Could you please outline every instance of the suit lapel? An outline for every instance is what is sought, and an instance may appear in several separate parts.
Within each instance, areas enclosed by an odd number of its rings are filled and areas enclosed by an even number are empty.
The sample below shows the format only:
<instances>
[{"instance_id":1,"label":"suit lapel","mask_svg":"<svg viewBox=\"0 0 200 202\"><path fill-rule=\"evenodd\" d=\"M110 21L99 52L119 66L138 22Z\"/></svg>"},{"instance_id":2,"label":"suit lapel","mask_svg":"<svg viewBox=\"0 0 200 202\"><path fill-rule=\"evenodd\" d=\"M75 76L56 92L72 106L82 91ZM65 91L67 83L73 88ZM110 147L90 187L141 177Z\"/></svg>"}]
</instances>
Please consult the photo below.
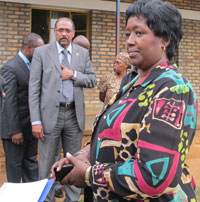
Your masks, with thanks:
<instances>
[{"instance_id":1,"label":"suit lapel","mask_svg":"<svg viewBox=\"0 0 200 202\"><path fill-rule=\"evenodd\" d=\"M50 58L49 62L52 62L55 66L59 73L61 74L61 68L59 60L58 52L56 44L56 42L52 43L51 43L49 47L48 53Z\"/></svg>"},{"instance_id":2,"label":"suit lapel","mask_svg":"<svg viewBox=\"0 0 200 202\"><path fill-rule=\"evenodd\" d=\"M72 59L71 60L70 69L78 70L76 68L77 64L76 66L77 61L80 61L78 57L80 56L79 50L77 49L77 45L76 47L72 42Z\"/></svg>"}]
</instances>

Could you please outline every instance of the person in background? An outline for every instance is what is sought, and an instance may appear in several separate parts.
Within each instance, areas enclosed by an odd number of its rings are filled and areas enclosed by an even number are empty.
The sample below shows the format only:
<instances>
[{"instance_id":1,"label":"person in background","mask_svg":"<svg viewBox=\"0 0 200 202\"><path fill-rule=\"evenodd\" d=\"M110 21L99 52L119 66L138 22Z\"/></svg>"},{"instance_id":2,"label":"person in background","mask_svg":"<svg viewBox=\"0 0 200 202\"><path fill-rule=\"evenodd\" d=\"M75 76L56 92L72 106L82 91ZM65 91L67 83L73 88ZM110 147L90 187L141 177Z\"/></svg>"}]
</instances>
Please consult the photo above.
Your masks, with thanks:
<instances>
[{"instance_id":1,"label":"person in background","mask_svg":"<svg viewBox=\"0 0 200 202\"><path fill-rule=\"evenodd\" d=\"M88 50L89 52L90 48L90 43L88 39L86 39L88 38L83 35L79 35L77 36L73 39L73 43L78 45Z\"/></svg>"},{"instance_id":2,"label":"person in background","mask_svg":"<svg viewBox=\"0 0 200 202\"><path fill-rule=\"evenodd\" d=\"M115 57L113 69L112 73L104 75L100 80L98 84L99 93L99 97L100 101L104 103L104 105L107 105L111 99L119 90L122 79L127 73L127 69L130 64L130 58L127 52L121 52Z\"/></svg>"},{"instance_id":3,"label":"person in background","mask_svg":"<svg viewBox=\"0 0 200 202\"><path fill-rule=\"evenodd\" d=\"M75 166L70 173L64 177L61 183L72 184L78 187L90 187L95 201L99 202L108 201L138 202L136 201L161 202L184 201L190 202L196 201L196 188L194 179L185 161L194 137L197 120L197 97L190 83L179 71L178 67L173 61L183 34L182 25L182 18L180 13L176 7L167 2L159 0L138 0L131 4L126 11L126 39L127 51L131 59L132 65L136 66L139 74L124 88L118 93L115 100L103 109L95 121L91 142L74 156L68 153L66 157L53 165L51 171L51 177L55 179L53 167L58 166L56 171L60 170L62 165L70 163Z\"/></svg>"},{"instance_id":4,"label":"person in background","mask_svg":"<svg viewBox=\"0 0 200 202\"><path fill-rule=\"evenodd\" d=\"M90 47L90 43L88 39L83 35L80 35L76 36L73 40L73 44L76 44L88 50L89 52ZM55 197L58 198L63 198L62 186L59 181L56 181L54 184L55 193ZM59 150L57 154L56 155L56 161L60 160L60 156L62 149L62 145L60 142Z\"/></svg>"},{"instance_id":5,"label":"person in background","mask_svg":"<svg viewBox=\"0 0 200 202\"><path fill-rule=\"evenodd\" d=\"M89 53L86 49L72 43L72 40L75 34L75 27L73 21L69 18L62 17L58 19L55 25L54 34L55 32L56 41L39 48L35 50L31 65L29 95L29 102L32 126L32 131L35 137L39 139L39 157L40 162L39 169L40 179L49 178L51 167L55 161L56 155L59 150L59 143L61 138L63 151L65 155L68 151L73 154L77 152L81 147L83 131L85 126L85 109L83 88L93 88L96 84L96 76L90 60ZM65 202L78 201L81 190L73 186L67 185L65 186L66 197ZM54 201L54 186L44 201Z\"/></svg>"},{"instance_id":6,"label":"person in background","mask_svg":"<svg viewBox=\"0 0 200 202\"><path fill-rule=\"evenodd\" d=\"M18 52L16 56L15 56L6 63L5 63L0 71L0 73L5 79L5 85L4 90L6 95L4 104L2 121L3 123L2 128L2 132L1 136L4 150L5 154L6 166L6 170L7 178L8 182L13 182L17 183L21 182L29 182L38 180L38 165L37 156L38 140L33 136L29 110L28 97L29 80L30 64L34 50L37 47L44 45L43 39L37 34L33 33L30 33L23 37L21 51Z\"/></svg>"}]
</instances>

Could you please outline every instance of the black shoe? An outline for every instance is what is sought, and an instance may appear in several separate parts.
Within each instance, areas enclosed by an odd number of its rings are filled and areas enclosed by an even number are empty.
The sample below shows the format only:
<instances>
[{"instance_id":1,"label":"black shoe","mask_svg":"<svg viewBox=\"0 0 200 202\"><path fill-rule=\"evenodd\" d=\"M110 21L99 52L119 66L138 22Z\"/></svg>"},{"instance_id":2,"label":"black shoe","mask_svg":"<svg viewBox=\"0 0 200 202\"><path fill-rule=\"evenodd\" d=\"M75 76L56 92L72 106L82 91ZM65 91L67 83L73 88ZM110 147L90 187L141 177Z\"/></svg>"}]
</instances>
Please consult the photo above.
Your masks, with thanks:
<instances>
[{"instance_id":1,"label":"black shoe","mask_svg":"<svg viewBox=\"0 0 200 202\"><path fill-rule=\"evenodd\" d=\"M64 196L62 190L63 189L59 189L55 190L55 197L58 198L63 198Z\"/></svg>"}]
</instances>

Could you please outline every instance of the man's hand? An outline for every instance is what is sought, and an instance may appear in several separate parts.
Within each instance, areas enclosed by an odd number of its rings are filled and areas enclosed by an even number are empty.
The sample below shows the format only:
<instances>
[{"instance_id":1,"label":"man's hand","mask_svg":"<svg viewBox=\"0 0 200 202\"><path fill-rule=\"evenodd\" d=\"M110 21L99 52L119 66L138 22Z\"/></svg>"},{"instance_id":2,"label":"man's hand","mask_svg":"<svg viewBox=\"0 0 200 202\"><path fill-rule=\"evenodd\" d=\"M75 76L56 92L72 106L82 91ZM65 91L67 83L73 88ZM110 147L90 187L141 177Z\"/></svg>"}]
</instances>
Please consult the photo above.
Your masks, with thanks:
<instances>
[{"instance_id":1,"label":"man's hand","mask_svg":"<svg viewBox=\"0 0 200 202\"><path fill-rule=\"evenodd\" d=\"M18 134L13 134L12 137L12 141L13 143L18 145L23 144L24 138L23 139L23 134L21 133L16 133Z\"/></svg>"},{"instance_id":2,"label":"man's hand","mask_svg":"<svg viewBox=\"0 0 200 202\"><path fill-rule=\"evenodd\" d=\"M35 137L42 140L43 142L44 140L44 132L42 124L35 124L37 125L32 125L32 132Z\"/></svg>"},{"instance_id":3,"label":"man's hand","mask_svg":"<svg viewBox=\"0 0 200 202\"><path fill-rule=\"evenodd\" d=\"M71 79L74 75L74 71L69 69L61 64L62 74L62 80L66 80Z\"/></svg>"}]
</instances>

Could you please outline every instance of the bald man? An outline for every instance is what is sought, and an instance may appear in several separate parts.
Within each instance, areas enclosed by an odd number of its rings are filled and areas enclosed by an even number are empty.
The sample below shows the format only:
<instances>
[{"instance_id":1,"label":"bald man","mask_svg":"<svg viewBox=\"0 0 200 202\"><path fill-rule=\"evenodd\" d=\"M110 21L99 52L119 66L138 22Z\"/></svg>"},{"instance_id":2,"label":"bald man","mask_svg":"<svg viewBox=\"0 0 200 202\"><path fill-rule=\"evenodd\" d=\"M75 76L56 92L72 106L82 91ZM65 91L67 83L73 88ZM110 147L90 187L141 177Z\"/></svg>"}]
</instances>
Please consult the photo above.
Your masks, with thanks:
<instances>
[{"instance_id":1,"label":"bald man","mask_svg":"<svg viewBox=\"0 0 200 202\"><path fill-rule=\"evenodd\" d=\"M90 43L88 39L83 35L79 35L75 37L73 41L73 43L83 47L84 48L88 50L90 49Z\"/></svg>"}]
</instances>

